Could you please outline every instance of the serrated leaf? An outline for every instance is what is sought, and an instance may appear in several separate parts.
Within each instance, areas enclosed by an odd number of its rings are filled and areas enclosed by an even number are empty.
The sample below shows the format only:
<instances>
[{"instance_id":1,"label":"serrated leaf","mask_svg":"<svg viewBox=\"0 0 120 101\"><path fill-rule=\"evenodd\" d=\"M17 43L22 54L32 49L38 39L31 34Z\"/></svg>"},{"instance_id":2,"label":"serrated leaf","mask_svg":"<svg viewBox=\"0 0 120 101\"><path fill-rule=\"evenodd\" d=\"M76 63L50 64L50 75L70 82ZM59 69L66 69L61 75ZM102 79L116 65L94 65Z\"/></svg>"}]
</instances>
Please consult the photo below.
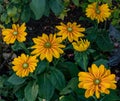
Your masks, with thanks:
<instances>
[{"instance_id":1,"label":"serrated leaf","mask_svg":"<svg viewBox=\"0 0 120 101\"><path fill-rule=\"evenodd\" d=\"M43 15L45 10L46 4L46 0L32 0L30 4L30 7L33 12L35 15L36 20L40 19Z\"/></svg>"},{"instance_id":2,"label":"serrated leaf","mask_svg":"<svg viewBox=\"0 0 120 101\"><path fill-rule=\"evenodd\" d=\"M14 85L19 85L24 83L26 79L25 78L21 78L17 76L15 75L17 74L14 74L8 78L8 82L9 82Z\"/></svg>"},{"instance_id":3,"label":"serrated leaf","mask_svg":"<svg viewBox=\"0 0 120 101\"><path fill-rule=\"evenodd\" d=\"M39 86L35 83L33 82L29 82L27 86L26 86L24 91L25 93L25 97L27 100L28 101L35 101L38 94L38 90Z\"/></svg>"}]
</instances>

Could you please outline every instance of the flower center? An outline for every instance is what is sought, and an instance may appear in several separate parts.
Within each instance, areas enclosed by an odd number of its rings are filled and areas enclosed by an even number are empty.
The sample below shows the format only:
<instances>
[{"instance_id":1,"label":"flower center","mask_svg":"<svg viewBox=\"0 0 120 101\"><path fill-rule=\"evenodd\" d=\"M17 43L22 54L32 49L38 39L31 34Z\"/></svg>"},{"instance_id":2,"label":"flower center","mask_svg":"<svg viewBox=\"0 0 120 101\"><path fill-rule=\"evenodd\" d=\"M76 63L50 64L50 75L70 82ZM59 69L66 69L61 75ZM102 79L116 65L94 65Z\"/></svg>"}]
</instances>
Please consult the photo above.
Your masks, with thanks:
<instances>
[{"instance_id":1,"label":"flower center","mask_svg":"<svg viewBox=\"0 0 120 101\"><path fill-rule=\"evenodd\" d=\"M70 26L67 30L70 32L72 32L72 28Z\"/></svg>"},{"instance_id":2,"label":"flower center","mask_svg":"<svg viewBox=\"0 0 120 101\"><path fill-rule=\"evenodd\" d=\"M16 31L12 33L15 35L17 35L19 33Z\"/></svg>"},{"instance_id":3,"label":"flower center","mask_svg":"<svg viewBox=\"0 0 120 101\"><path fill-rule=\"evenodd\" d=\"M94 84L98 85L98 83L99 85L101 81L99 79L95 79L94 82Z\"/></svg>"},{"instance_id":4,"label":"flower center","mask_svg":"<svg viewBox=\"0 0 120 101\"><path fill-rule=\"evenodd\" d=\"M28 63L25 63L22 65L24 69L28 68L29 64L28 66Z\"/></svg>"},{"instance_id":5,"label":"flower center","mask_svg":"<svg viewBox=\"0 0 120 101\"><path fill-rule=\"evenodd\" d=\"M50 48L51 47L51 43L50 42L46 42L44 46L46 48Z\"/></svg>"},{"instance_id":6,"label":"flower center","mask_svg":"<svg viewBox=\"0 0 120 101\"><path fill-rule=\"evenodd\" d=\"M97 14L100 14L101 11L98 9L96 11Z\"/></svg>"}]
</instances>

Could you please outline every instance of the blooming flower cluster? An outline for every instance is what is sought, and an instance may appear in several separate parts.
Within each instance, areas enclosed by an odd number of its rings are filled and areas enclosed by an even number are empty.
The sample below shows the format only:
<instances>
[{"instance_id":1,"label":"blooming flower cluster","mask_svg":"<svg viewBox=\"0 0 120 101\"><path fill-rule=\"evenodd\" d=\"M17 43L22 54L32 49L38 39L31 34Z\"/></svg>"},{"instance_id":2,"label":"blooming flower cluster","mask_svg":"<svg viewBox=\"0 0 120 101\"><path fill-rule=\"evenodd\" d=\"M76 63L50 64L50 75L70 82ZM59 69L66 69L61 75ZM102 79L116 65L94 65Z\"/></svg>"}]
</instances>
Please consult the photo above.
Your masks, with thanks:
<instances>
[{"instance_id":1,"label":"blooming flower cluster","mask_svg":"<svg viewBox=\"0 0 120 101\"><path fill-rule=\"evenodd\" d=\"M12 68L15 73L16 71L16 75L20 77L25 77L34 72L37 67L38 62L45 60L47 60L49 63L54 61L54 58L60 58L63 54L64 56L64 50L66 47L65 41L66 42L67 41L71 45L75 52L79 54L80 53L81 59L80 62L83 59L85 60L86 59L87 55L85 55L86 57L84 57L84 54L82 55L81 54L82 53L86 52L90 46L91 43L90 42L88 39L84 39L86 38L84 32L85 32L85 28L80 26L82 25L75 22L69 22L66 24L65 24L61 22L60 25L57 25L56 28L58 32L54 33L48 35L44 33L36 38L32 38L33 44L30 49L32 49L29 55L24 53L17 57L12 61ZM96 64L92 64L91 68L88 68L88 72L79 72L78 74L79 82L78 87L86 90L85 93L85 97L87 98L94 95L98 98L100 98L100 94L103 93L108 94L110 93L109 89L116 89L116 84L115 75L113 74L111 74L110 70L107 70L105 66L101 64L98 68ZM26 41L27 32L25 31L26 29L25 23L24 22L21 26L18 24L12 24L12 28L11 29L7 28L2 30L3 40L7 44L13 44L17 41L21 43L22 42ZM105 21L111 14L110 10L107 4L100 4L96 2L91 4L86 8L86 16L92 19L93 20L97 20L98 23ZM81 57L83 56L83 58L82 59ZM83 65L86 66L86 64Z\"/></svg>"}]
</instances>

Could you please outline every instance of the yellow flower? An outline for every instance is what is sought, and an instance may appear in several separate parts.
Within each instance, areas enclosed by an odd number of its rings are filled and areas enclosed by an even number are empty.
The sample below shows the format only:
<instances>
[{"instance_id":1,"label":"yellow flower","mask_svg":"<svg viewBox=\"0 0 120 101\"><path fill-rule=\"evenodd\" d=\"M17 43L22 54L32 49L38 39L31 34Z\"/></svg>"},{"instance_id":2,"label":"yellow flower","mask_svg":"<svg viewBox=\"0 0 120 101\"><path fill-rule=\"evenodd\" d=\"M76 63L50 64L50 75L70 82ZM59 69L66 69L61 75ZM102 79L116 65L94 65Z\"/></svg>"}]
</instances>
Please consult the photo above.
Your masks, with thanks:
<instances>
[{"instance_id":1,"label":"yellow flower","mask_svg":"<svg viewBox=\"0 0 120 101\"><path fill-rule=\"evenodd\" d=\"M87 8L86 9L86 16L92 19L92 20L96 20L99 22L97 23L102 22L108 18L111 14L110 10L108 6L108 4L104 4L100 5L95 2L96 3L89 4Z\"/></svg>"},{"instance_id":2,"label":"yellow flower","mask_svg":"<svg viewBox=\"0 0 120 101\"><path fill-rule=\"evenodd\" d=\"M40 56L40 59L43 60L46 58L50 63L53 59L53 56L57 58L61 57L60 56L60 54L64 53L62 49L60 49L65 47L65 46L59 43L61 42L60 38L56 38L56 34L52 35L54 34L50 34L49 36L44 33L43 33L41 37L35 38L33 38L33 40L35 44L35 45L31 47L36 50L33 50L31 54L35 54L36 56Z\"/></svg>"},{"instance_id":3,"label":"yellow flower","mask_svg":"<svg viewBox=\"0 0 120 101\"><path fill-rule=\"evenodd\" d=\"M3 40L8 44L13 44L16 40L20 42L22 42L26 40L25 36L27 35L26 31L25 33L26 27L24 22L20 27L19 24L15 25L15 24L12 25L12 29L4 29L2 30Z\"/></svg>"},{"instance_id":4,"label":"yellow flower","mask_svg":"<svg viewBox=\"0 0 120 101\"><path fill-rule=\"evenodd\" d=\"M66 39L68 36L68 39L71 43L74 39L75 40L77 41L79 37L83 37L85 35L80 32L84 32L85 30L85 28L82 28L80 24L78 26L76 22L73 23L69 22L68 21L67 25L66 25L62 23L61 24L60 26L56 26L57 29L60 30L57 34L58 36L62 36L62 40Z\"/></svg>"},{"instance_id":5,"label":"yellow flower","mask_svg":"<svg viewBox=\"0 0 120 101\"><path fill-rule=\"evenodd\" d=\"M72 43L73 47L76 51L82 52L87 50L90 45L90 42L88 40L84 40L80 39L80 41L74 42Z\"/></svg>"},{"instance_id":6,"label":"yellow flower","mask_svg":"<svg viewBox=\"0 0 120 101\"><path fill-rule=\"evenodd\" d=\"M38 59L37 61L36 56L30 56L23 54L22 53L20 57L19 55L16 59L15 57L14 60L13 59L12 64L15 65L11 68L16 72L16 75L20 77L24 77L29 75L29 73L32 73L35 69L35 68L37 65Z\"/></svg>"},{"instance_id":7,"label":"yellow flower","mask_svg":"<svg viewBox=\"0 0 120 101\"><path fill-rule=\"evenodd\" d=\"M78 85L79 88L83 88L86 89L85 96L87 98L94 95L95 92L95 96L98 98L100 98L100 93L110 94L108 93L110 93L109 89L116 89L116 85L115 82L116 84L115 75L113 74L111 74L110 70L108 70L103 66L105 65L101 65L98 67L94 64L93 63L91 68L88 68L89 72L79 72L79 75L78 73L80 83Z\"/></svg>"}]
</instances>

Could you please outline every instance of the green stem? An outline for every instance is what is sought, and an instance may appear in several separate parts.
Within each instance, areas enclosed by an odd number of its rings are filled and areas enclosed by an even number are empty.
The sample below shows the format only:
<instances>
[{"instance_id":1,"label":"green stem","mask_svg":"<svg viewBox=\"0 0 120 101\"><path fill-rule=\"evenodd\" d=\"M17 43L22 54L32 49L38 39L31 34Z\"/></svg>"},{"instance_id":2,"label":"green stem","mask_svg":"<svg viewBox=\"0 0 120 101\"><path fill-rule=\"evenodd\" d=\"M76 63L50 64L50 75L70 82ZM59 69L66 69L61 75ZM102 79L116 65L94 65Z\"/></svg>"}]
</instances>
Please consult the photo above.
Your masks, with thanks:
<instances>
[{"instance_id":1,"label":"green stem","mask_svg":"<svg viewBox=\"0 0 120 101\"><path fill-rule=\"evenodd\" d=\"M94 101L98 101L98 100L95 96L91 96L94 98Z\"/></svg>"}]
</instances>

